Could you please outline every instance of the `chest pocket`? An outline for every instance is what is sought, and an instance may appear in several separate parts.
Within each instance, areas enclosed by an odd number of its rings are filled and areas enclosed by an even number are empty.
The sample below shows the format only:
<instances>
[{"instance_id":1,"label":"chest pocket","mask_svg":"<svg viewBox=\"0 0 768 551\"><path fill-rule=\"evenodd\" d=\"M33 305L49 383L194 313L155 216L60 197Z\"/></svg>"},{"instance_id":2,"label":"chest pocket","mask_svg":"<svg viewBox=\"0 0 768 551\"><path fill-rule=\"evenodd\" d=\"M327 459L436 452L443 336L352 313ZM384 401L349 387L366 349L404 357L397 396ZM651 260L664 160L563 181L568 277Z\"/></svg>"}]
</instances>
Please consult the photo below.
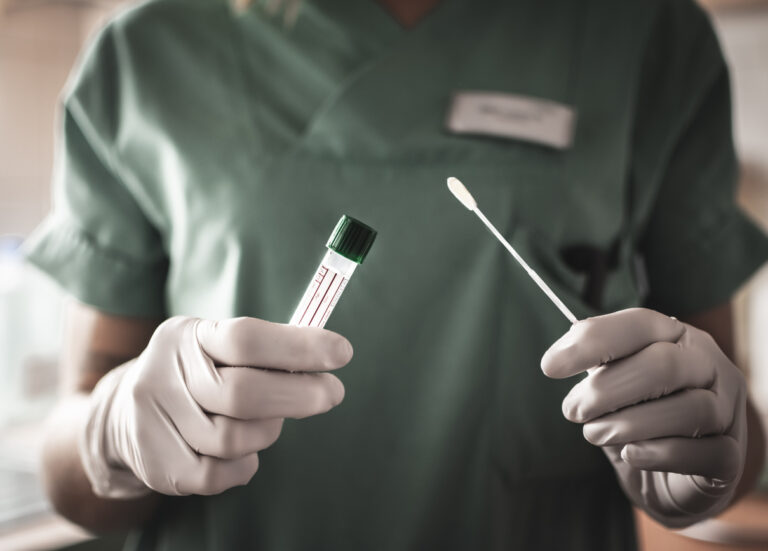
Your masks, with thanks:
<instances>
[{"instance_id":1,"label":"chest pocket","mask_svg":"<svg viewBox=\"0 0 768 551\"><path fill-rule=\"evenodd\" d=\"M647 284L642 260L635 250L632 240L622 235L613 236L606 244L586 241L575 241L557 245L548 241L544 236L534 234L523 237L530 254L551 280L560 283L577 310L584 316L598 315L642 304L647 294Z\"/></svg>"},{"instance_id":2,"label":"chest pocket","mask_svg":"<svg viewBox=\"0 0 768 551\"><path fill-rule=\"evenodd\" d=\"M497 369L495 375L495 398L490 415L490 458L496 472L511 493L516 486L532 479L582 476L609 468L601 452L584 440L580 426L567 422L561 415L561 401L578 379L553 380L545 378L538 365L545 350L568 329L568 323L563 316L517 265L507 264L504 268L504 284L499 288L500 300L508 306L499 310L497 323L499 331ZM644 288L632 241L621 230L595 239L585 238L578 226L578 217L570 216L577 226L562 225L559 232L551 232L546 220L529 214L509 234L511 243L579 319L642 304Z\"/></svg>"}]
</instances>

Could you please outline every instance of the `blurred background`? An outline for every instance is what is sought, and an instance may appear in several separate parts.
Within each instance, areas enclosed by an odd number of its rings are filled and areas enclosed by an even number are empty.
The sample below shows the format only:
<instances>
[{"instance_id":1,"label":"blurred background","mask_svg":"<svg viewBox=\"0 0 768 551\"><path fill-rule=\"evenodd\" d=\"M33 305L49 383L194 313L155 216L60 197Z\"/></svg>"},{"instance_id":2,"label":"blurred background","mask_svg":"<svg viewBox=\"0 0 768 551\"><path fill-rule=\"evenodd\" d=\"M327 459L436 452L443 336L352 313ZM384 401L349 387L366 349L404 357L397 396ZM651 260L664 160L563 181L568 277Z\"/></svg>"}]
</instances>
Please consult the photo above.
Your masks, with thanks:
<instances>
[{"instance_id":1,"label":"blurred background","mask_svg":"<svg viewBox=\"0 0 768 551\"><path fill-rule=\"evenodd\" d=\"M40 422L54 402L57 385L56 363L61 339L61 314L64 298L50 282L22 264L17 246L43 218L50 206L50 179L54 144L53 133L58 95L84 41L123 0L0 0L0 550L29 549L119 549L121 537L97 539L53 514L43 497L36 471ZM708 0L702 3L711 13L731 69L735 113L734 128L742 165L742 180L738 196L741 204L768 232L768 0ZM685 535L672 534L638 515L639 530L644 549L706 550L768 549L768 472L765 468L759 490L721 517L685 531ZM768 427L768 266L740 292L737 301L737 335L740 364L747 371L751 393Z\"/></svg>"}]
</instances>

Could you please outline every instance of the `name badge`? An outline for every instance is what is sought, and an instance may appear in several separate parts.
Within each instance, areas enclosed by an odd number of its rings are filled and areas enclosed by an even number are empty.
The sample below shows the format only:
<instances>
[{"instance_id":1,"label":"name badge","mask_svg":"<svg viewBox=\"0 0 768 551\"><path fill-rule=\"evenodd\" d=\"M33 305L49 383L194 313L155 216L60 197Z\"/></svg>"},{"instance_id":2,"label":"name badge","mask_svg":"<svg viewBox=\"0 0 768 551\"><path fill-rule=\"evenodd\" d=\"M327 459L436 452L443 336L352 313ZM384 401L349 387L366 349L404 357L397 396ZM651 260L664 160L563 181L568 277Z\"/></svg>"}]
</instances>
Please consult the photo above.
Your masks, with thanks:
<instances>
[{"instance_id":1,"label":"name badge","mask_svg":"<svg viewBox=\"0 0 768 551\"><path fill-rule=\"evenodd\" d=\"M446 125L451 132L459 134L474 134L516 139L540 144L559 149L566 149L571 146L574 132L576 115L573 108L553 101L511 94L491 92L462 91L454 94Z\"/></svg>"}]
</instances>

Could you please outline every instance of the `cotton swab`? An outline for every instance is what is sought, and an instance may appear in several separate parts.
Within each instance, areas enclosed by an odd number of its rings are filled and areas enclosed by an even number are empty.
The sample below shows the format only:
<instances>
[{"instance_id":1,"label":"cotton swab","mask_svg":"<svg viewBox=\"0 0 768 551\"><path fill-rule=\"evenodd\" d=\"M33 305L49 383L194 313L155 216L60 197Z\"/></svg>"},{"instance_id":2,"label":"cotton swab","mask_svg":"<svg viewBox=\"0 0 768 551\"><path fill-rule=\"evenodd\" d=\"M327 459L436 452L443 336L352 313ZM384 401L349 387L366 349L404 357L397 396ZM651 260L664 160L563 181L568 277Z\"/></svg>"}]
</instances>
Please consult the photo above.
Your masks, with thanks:
<instances>
[{"instance_id":1,"label":"cotton swab","mask_svg":"<svg viewBox=\"0 0 768 551\"><path fill-rule=\"evenodd\" d=\"M560 311L572 324L578 321L575 316L555 294L547 284L542 279L525 261L487 218L478 207L474 198L461 181L454 177L447 178L447 185L452 194L469 210L475 213L490 231L504 246L509 252Z\"/></svg>"}]
</instances>

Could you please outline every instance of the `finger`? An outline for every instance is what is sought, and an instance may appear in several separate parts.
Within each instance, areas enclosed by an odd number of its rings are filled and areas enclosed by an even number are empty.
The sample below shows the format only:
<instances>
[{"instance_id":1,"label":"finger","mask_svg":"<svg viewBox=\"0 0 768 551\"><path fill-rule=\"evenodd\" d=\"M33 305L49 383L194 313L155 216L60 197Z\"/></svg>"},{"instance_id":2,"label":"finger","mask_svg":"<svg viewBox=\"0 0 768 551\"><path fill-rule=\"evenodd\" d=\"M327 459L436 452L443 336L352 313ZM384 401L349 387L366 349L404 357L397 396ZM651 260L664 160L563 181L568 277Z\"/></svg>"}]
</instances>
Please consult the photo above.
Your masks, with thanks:
<instances>
[{"instance_id":1,"label":"finger","mask_svg":"<svg viewBox=\"0 0 768 551\"><path fill-rule=\"evenodd\" d=\"M190 392L197 403L208 412L245 420L253 419L292 418L297 419L324 413L341 403L345 393L343 384L337 377L329 373L290 373L279 371L239 367L225 367L217 369L219 377L218 384L209 384L205 379L193 378L188 384Z\"/></svg>"},{"instance_id":2,"label":"finger","mask_svg":"<svg viewBox=\"0 0 768 551\"><path fill-rule=\"evenodd\" d=\"M634 354L597 370L574 386L563 401L563 412L566 418L574 422L584 423L626 407L674 393L680 390L696 388L710 388L715 378L714 364L701 358L698 350L684 348L677 344L665 342L656 342Z\"/></svg>"},{"instance_id":3,"label":"finger","mask_svg":"<svg viewBox=\"0 0 768 551\"><path fill-rule=\"evenodd\" d=\"M565 378L582 372L592 367L604 364L630 355L657 341L676 342L685 331L685 325L675 319L651 310L640 308L632 308L597 317L581 320L572 325L569 331L551 346L542 357L541 368L547 376L554 378Z\"/></svg>"},{"instance_id":4,"label":"finger","mask_svg":"<svg viewBox=\"0 0 768 551\"><path fill-rule=\"evenodd\" d=\"M187 469L183 476L177 483L177 489L181 495L195 494L200 495L213 495L218 494L230 488L247 484L257 471L259 464L258 455L254 453L237 459L222 459L206 456L199 456L195 466L191 469Z\"/></svg>"},{"instance_id":5,"label":"finger","mask_svg":"<svg viewBox=\"0 0 768 551\"><path fill-rule=\"evenodd\" d=\"M283 419L274 419L246 421L219 415L213 415L208 418L208 427L204 430L187 431L183 426L179 426L179 431L190 447L198 454L224 459L233 459L256 453L272 445L280 435L283 423Z\"/></svg>"},{"instance_id":6,"label":"finger","mask_svg":"<svg viewBox=\"0 0 768 551\"><path fill-rule=\"evenodd\" d=\"M742 460L739 446L735 439L726 435L721 435L695 439L674 437L631 443L623 447L621 454L622 458L633 467L641 470L667 472L701 476L726 481L734 480L740 475Z\"/></svg>"},{"instance_id":7,"label":"finger","mask_svg":"<svg viewBox=\"0 0 768 551\"><path fill-rule=\"evenodd\" d=\"M599 418L584 425L584 436L591 443L599 446L623 444L651 439L676 436L694 438L705 435L723 434L732 419L724 419L717 395L708 390L700 389L682 391L673 395L632 406Z\"/></svg>"},{"instance_id":8,"label":"finger","mask_svg":"<svg viewBox=\"0 0 768 551\"><path fill-rule=\"evenodd\" d=\"M297 327L269 322L254 318L242 317L220 321L200 320L196 331L198 341L204 352L220 365L261 367L294 371L324 371L338 368L347 364L352 356L352 347L348 340L336 333L318 328Z\"/></svg>"}]
</instances>

